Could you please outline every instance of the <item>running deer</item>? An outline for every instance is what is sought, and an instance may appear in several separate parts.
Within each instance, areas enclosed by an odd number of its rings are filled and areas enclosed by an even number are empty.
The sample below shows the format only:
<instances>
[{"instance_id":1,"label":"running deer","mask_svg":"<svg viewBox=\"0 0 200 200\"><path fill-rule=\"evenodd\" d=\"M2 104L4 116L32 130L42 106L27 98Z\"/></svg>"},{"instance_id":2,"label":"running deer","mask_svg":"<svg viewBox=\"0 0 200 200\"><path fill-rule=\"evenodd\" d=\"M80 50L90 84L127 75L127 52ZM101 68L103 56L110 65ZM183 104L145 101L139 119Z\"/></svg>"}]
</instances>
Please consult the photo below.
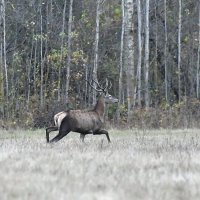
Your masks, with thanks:
<instances>
[{"instance_id":1,"label":"running deer","mask_svg":"<svg viewBox=\"0 0 200 200\"><path fill-rule=\"evenodd\" d=\"M109 94L108 93L108 82L106 78L106 85L103 89L103 87L99 85L99 83L93 80L96 84L98 88L98 89L94 87L89 82L89 85L99 93L99 97L97 102L93 110L88 111L86 110L70 110L56 114L54 117L55 125L54 127L50 127L46 129L46 136L47 144L49 141L49 133L52 131L59 130L59 133L54 138L50 140L50 143L57 142L65 136L71 131L80 133L80 139L84 142L85 135L89 134L98 135L105 134L109 143L110 141L111 143L108 131L102 129L104 123L105 103L117 103L118 99L115 98Z\"/></svg>"}]
</instances>

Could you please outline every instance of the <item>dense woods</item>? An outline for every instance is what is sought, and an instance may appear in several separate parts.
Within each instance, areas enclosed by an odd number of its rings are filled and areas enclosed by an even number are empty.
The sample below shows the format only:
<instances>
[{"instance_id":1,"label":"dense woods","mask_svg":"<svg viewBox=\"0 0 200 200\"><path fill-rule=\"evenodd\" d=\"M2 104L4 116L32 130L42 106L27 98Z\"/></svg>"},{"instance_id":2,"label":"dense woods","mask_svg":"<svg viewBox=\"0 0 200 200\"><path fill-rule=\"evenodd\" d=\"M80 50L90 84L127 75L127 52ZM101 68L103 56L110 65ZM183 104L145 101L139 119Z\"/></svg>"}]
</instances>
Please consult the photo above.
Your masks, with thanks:
<instances>
[{"instance_id":1,"label":"dense woods","mask_svg":"<svg viewBox=\"0 0 200 200\"><path fill-rule=\"evenodd\" d=\"M94 80L104 84L106 77L113 84L109 92L119 99L119 103L108 107L106 117L111 125L145 128L151 128L168 127L172 128L183 127L198 127L200 123L200 87L199 83L200 57L200 4L198 0L189 1L185 0L96 0L19 0L0 0L0 114L1 126L12 127L18 126L27 128L44 127L51 124L53 115L61 110L89 108L96 102L96 94L85 80Z\"/></svg>"}]
</instances>

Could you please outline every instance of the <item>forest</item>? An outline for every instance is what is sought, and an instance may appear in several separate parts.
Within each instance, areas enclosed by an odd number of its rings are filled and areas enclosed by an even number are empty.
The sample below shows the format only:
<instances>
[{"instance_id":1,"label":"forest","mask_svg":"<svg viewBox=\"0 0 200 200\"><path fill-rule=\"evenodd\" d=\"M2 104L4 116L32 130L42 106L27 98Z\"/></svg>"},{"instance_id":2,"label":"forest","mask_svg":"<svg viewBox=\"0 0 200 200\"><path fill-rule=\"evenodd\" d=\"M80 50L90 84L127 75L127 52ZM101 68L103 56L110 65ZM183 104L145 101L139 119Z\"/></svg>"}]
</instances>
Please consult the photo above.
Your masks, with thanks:
<instances>
[{"instance_id":1,"label":"forest","mask_svg":"<svg viewBox=\"0 0 200 200\"><path fill-rule=\"evenodd\" d=\"M108 106L106 111L107 125L134 128L187 128L200 127L200 13L200 1L194 0L81 0L0 0L0 126L7 128L11 127L34 128L43 128L53 123L53 115L62 110L75 109L87 109L92 108L98 99L96 92L91 88L86 80L93 81L94 87L96 87L96 81L103 85L107 78L111 86L109 93L120 100L117 104Z\"/></svg>"}]
</instances>

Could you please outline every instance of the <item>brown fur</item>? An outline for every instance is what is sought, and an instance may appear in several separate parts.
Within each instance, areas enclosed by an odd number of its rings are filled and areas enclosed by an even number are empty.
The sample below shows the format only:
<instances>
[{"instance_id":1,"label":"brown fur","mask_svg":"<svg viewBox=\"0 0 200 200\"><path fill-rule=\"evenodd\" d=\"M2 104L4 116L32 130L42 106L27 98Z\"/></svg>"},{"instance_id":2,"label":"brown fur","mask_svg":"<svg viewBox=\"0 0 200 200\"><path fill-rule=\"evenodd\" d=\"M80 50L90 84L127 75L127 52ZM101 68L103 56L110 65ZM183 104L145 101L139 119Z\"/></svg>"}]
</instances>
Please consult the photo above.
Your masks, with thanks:
<instances>
[{"instance_id":1,"label":"brown fur","mask_svg":"<svg viewBox=\"0 0 200 200\"><path fill-rule=\"evenodd\" d=\"M50 142L56 142L63 138L65 136L71 131L80 133L81 140L84 141L84 138L86 134L92 134L96 135L105 134L107 138L108 142L110 142L110 140L109 135L107 131L102 129L104 121L105 103L116 103L118 100L114 98L110 95L106 95L102 94L99 98L93 110L89 111L83 110L72 110L66 111L66 116L63 118L59 128L59 132L58 135L53 138ZM46 134L47 142L49 142L49 134L50 133Z\"/></svg>"}]
</instances>

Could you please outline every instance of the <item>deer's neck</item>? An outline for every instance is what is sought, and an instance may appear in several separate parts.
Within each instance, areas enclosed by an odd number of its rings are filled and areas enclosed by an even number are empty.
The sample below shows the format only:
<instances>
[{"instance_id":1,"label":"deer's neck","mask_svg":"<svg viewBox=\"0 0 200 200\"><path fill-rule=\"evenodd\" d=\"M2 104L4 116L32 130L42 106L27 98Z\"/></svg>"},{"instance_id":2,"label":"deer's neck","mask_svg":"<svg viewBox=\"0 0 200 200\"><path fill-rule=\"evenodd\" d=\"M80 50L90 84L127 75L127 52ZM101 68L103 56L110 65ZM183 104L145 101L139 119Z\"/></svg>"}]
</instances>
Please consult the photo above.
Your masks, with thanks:
<instances>
[{"instance_id":1,"label":"deer's neck","mask_svg":"<svg viewBox=\"0 0 200 200\"><path fill-rule=\"evenodd\" d=\"M103 94L102 97L101 95L97 102L94 109L102 118L104 116L105 106L105 102Z\"/></svg>"}]
</instances>

